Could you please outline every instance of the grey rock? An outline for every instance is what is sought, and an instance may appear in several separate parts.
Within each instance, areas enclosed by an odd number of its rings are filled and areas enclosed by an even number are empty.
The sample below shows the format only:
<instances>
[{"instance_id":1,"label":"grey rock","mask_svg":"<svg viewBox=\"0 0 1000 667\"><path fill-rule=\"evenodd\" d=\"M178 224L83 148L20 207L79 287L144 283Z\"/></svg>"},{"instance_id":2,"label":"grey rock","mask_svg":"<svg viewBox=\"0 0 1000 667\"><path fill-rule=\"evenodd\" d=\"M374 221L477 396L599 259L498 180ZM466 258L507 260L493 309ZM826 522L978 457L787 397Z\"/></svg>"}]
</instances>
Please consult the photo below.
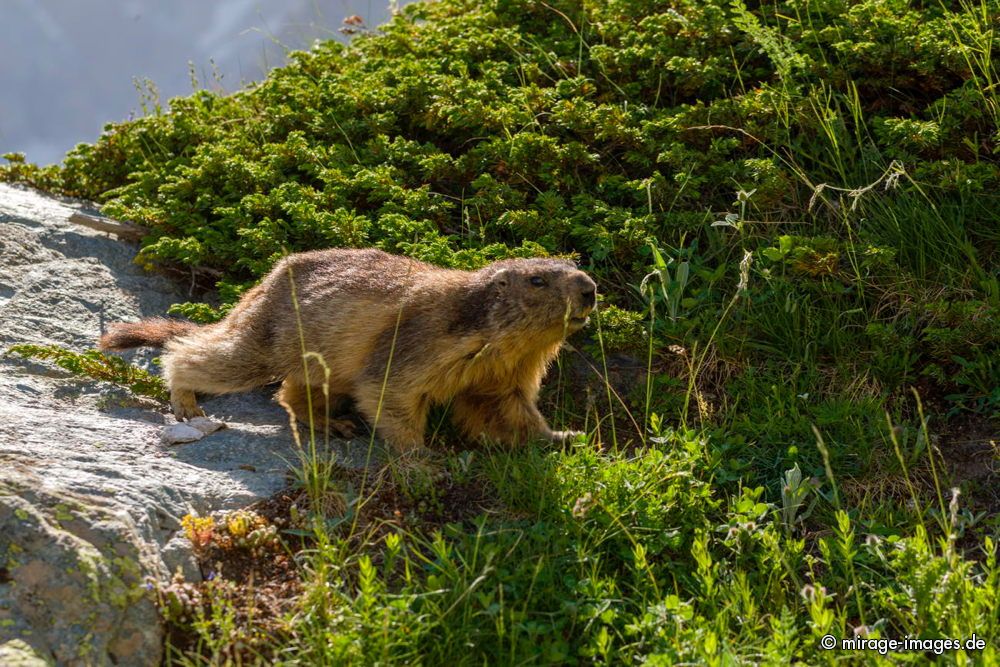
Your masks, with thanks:
<instances>
[{"instance_id":1,"label":"grey rock","mask_svg":"<svg viewBox=\"0 0 1000 667\"><path fill-rule=\"evenodd\" d=\"M162 429L175 423L166 406L103 383L78 378L50 364L0 355L0 648L10 652L28 647L37 655L64 665L146 665L160 662L163 637L149 581L165 581L179 569L187 578L200 576L180 527L180 517L242 507L287 486L289 466L299 460L285 412L271 398L271 390L204 400L205 411L228 426L194 442L168 447L161 442ZM164 314L170 305L190 298L171 281L144 272L132 262L138 247L66 221L81 204L0 183L0 354L15 343L56 344L79 351L92 348L103 328L110 322ZM334 442L346 464L364 462L365 442L346 448ZM157 351L143 350L128 354L131 361L147 367Z\"/></svg>"},{"instance_id":2,"label":"grey rock","mask_svg":"<svg viewBox=\"0 0 1000 667\"><path fill-rule=\"evenodd\" d=\"M184 534L176 534L160 548L160 554L167 569L171 574L180 573L186 581L200 581L201 573L190 542Z\"/></svg>"}]
</instances>

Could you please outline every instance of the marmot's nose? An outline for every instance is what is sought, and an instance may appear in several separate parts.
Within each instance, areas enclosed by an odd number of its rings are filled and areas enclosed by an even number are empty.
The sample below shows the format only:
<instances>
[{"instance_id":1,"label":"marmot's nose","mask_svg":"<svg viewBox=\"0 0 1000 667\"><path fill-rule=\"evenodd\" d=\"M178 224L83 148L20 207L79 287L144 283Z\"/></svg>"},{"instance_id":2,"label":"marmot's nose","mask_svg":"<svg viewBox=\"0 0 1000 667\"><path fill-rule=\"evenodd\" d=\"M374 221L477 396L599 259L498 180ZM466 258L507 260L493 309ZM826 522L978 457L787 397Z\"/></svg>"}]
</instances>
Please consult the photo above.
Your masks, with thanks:
<instances>
[{"instance_id":1,"label":"marmot's nose","mask_svg":"<svg viewBox=\"0 0 1000 667\"><path fill-rule=\"evenodd\" d=\"M583 272L579 272L576 277L575 283L581 296L581 303L584 308L593 308L596 303L596 285L592 279Z\"/></svg>"}]
</instances>

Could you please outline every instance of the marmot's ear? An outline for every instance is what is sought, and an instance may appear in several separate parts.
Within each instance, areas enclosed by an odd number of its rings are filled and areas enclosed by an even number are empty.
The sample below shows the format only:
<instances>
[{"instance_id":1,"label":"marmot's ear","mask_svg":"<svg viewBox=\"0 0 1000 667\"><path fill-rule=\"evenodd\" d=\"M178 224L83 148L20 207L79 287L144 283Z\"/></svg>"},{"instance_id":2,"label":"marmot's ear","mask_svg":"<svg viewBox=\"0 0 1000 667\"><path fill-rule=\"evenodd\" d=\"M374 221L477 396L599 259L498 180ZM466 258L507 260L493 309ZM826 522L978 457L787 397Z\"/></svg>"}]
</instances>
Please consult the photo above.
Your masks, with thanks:
<instances>
[{"instance_id":1,"label":"marmot's ear","mask_svg":"<svg viewBox=\"0 0 1000 667\"><path fill-rule=\"evenodd\" d=\"M508 286L510 282L510 270L506 268L499 268L491 277L490 283L497 287L504 288Z\"/></svg>"}]
</instances>

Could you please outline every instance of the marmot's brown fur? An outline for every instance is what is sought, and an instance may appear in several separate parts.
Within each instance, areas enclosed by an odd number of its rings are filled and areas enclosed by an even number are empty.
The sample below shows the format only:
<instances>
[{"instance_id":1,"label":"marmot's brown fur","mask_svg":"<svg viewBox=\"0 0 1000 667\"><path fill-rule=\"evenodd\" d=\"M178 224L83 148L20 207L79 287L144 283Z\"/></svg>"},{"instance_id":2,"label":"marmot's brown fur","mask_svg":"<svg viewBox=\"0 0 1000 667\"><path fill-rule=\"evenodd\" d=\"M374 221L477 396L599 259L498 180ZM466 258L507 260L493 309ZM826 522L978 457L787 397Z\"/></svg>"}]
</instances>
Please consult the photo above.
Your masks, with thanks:
<instances>
[{"instance_id":1,"label":"marmot's brown fur","mask_svg":"<svg viewBox=\"0 0 1000 667\"><path fill-rule=\"evenodd\" d=\"M100 340L101 349L117 350L144 345L165 347L162 361L175 415L181 420L201 414L194 393L218 394L241 391L281 380L278 400L301 419L308 419L307 386L319 421L326 421L323 386L327 382L331 406L341 397L353 397L361 414L400 452L421 447L429 406L450 403L453 418L466 434L513 443L537 436L560 440L569 434L551 430L535 405L541 380L567 334L582 327L595 304L596 283L566 260L518 259L497 262L475 272L450 270L376 250L333 249L292 255L279 262L260 284L247 292L223 321L204 326L162 318L115 324Z\"/></svg>"}]
</instances>

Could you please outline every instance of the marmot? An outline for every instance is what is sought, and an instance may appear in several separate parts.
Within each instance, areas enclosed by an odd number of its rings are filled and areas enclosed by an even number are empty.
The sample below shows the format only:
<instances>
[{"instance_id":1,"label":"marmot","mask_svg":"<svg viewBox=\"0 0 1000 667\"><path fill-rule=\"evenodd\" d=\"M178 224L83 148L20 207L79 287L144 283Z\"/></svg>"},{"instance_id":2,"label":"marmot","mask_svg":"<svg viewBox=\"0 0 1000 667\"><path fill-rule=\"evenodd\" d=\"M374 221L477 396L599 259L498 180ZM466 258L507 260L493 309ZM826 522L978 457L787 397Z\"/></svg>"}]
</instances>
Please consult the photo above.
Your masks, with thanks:
<instances>
[{"instance_id":1,"label":"marmot","mask_svg":"<svg viewBox=\"0 0 1000 667\"><path fill-rule=\"evenodd\" d=\"M568 261L553 259L514 259L495 262L477 271L450 270L374 249L332 249L294 254L282 259L260 284L248 291L222 321L205 326L162 318L116 324L99 340L102 350L119 350L145 345L165 348L162 361L174 413L179 420L204 414L197 405L195 393L218 394L241 391L281 381L277 399L302 420L308 420L307 386L311 394L317 420L326 422L323 387L327 381L331 407L339 398L352 397L361 413L399 453L422 447L428 409L434 404L450 404L452 417L465 434L514 443L537 436L560 441L575 433L552 431L535 405L541 380L567 335L583 327L596 301L595 281ZM317 354L329 370L328 378Z\"/></svg>"}]
</instances>

